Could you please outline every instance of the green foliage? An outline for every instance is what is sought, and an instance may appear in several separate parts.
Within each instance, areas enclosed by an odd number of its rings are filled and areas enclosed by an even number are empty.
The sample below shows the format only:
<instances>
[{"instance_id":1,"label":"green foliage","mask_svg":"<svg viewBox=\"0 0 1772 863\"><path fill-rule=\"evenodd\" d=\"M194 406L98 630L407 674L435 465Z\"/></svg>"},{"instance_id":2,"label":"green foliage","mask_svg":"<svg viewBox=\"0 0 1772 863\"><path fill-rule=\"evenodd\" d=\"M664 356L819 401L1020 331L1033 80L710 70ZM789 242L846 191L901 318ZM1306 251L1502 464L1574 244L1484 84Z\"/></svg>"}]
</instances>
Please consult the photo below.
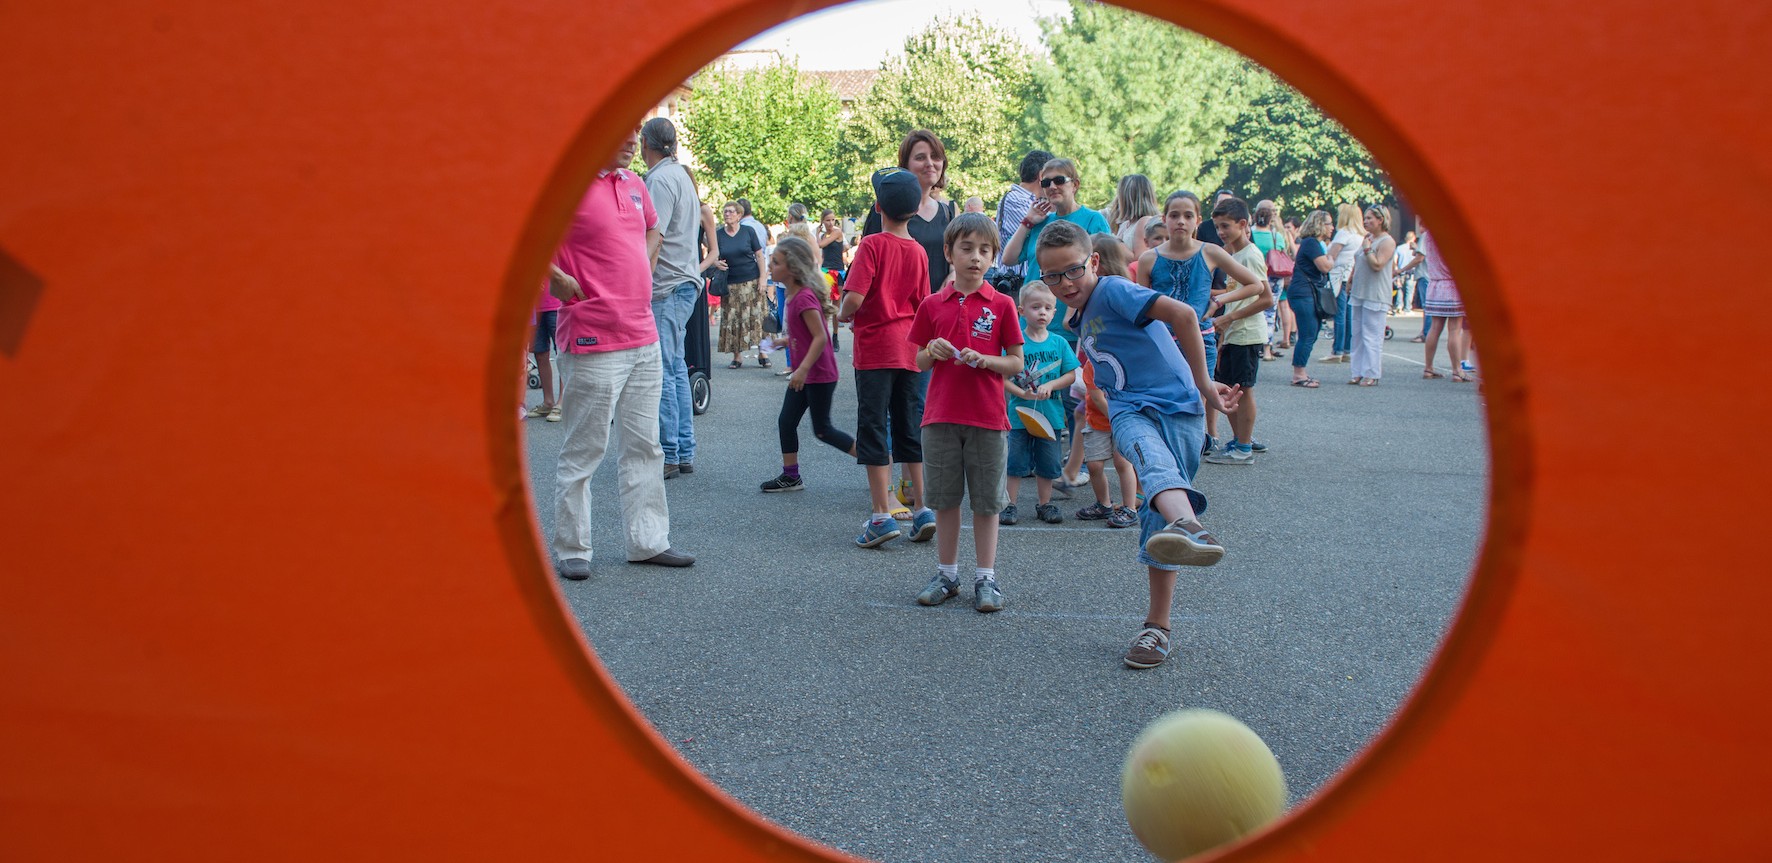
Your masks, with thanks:
<instances>
[{"instance_id":1,"label":"green foliage","mask_svg":"<svg viewBox=\"0 0 1772 863\"><path fill-rule=\"evenodd\" d=\"M757 219L767 224L784 220L789 203L803 202L816 213L821 203L835 198L839 173L835 159L840 104L828 85L818 81L803 81L793 65L783 64L740 72L711 70L695 77L682 120L688 149L700 167L696 178L711 191L707 198L714 206L742 197L750 199Z\"/></svg>"},{"instance_id":2,"label":"green foliage","mask_svg":"<svg viewBox=\"0 0 1772 863\"><path fill-rule=\"evenodd\" d=\"M1256 76L1247 62L1224 46L1161 20L1088 0L1072 0L1069 17L1043 24L1052 62L1036 68L1024 135L1029 142L1076 162L1081 176L1081 202L1097 207L1112 197L1118 177L1132 172L1149 176L1160 197L1180 187L1197 191L1217 180L1206 168L1226 141L1226 129L1242 114Z\"/></svg>"},{"instance_id":3,"label":"green foliage","mask_svg":"<svg viewBox=\"0 0 1772 863\"><path fill-rule=\"evenodd\" d=\"M1241 117L1231 127L1226 147L1207 167L1226 176L1228 183L1254 201L1263 198L1274 199L1289 213L1301 216L1310 209L1330 209L1342 202L1369 203L1388 200L1393 192L1388 178L1358 141L1295 89L1262 70L1265 83Z\"/></svg>"},{"instance_id":4,"label":"green foliage","mask_svg":"<svg viewBox=\"0 0 1772 863\"><path fill-rule=\"evenodd\" d=\"M839 160L846 166L841 202L846 212L861 212L873 201L868 179L874 169L896 164L898 147L905 134L916 128L930 129L947 148L947 198L959 202L974 194L992 200L1012 180L1019 157L1017 134L1026 103L1032 64L1028 50L1012 36L972 16L938 21L906 41L904 54L890 58L844 128Z\"/></svg>"}]
</instances>

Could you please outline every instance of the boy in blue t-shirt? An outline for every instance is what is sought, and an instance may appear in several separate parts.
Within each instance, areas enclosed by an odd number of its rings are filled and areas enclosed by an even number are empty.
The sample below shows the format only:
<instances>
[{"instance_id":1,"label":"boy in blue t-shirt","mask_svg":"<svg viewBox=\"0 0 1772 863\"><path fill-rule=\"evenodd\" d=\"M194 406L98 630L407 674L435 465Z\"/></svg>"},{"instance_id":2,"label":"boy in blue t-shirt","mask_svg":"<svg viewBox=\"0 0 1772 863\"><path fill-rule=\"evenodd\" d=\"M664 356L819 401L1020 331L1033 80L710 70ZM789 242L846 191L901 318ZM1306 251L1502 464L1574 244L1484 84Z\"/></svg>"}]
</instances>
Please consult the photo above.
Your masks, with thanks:
<instances>
[{"instance_id":1,"label":"boy in blue t-shirt","mask_svg":"<svg viewBox=\"0 0 1772 863\"><path fill-rule=\"evenodd\" d=\"M1204 409L1233 412L1242 397L1240 387L1217 384L1208 377L1198 319L1191 306L1117 276L1097 277L1089 235L1073 224L1051 224L1041 235L1037 249L1044 282L1075 311L1067 323L1078 333L1080 349L1093 365L1096 382L1107 398L1115 446L1132 463L1147 499L1140 509L1141 549L1139 560L1149 568L1149 607L1145 622L1123 660L1131 668L1151 668L1163 662L1169 650L1170 609L1179 566L1213 566L1226 552L1198 521L1207 499L1192 487L1204 439Z\"/></svg>"},{"instance_id":2,"label":"boy in blue t-shirt","mask_svg":"<svg viewBox=\"0 0 1772 863\"><path fill-rule=\"evenodd\" d=\"M1037 280L1023 286L1018 302L1023 326L1025 373L1003 381L1008 398L1008 420L1011 428L1008 441L1006 489L1009 503L999 516L999 524L1012 525L1019 521L1016 503L1021 477L1035 475L1038 497L1035 516L1045 523L1061 523L1064 517L1052 502L1053 484L1061 472L1061 447L1055 436L1065 428L1066 413L1062 399L1076 377L1078 359L1066 339L1048 329L1056 311L1056 298L1044 284ZM1029 432L1016 410L1019 406L1039 412L1056 433L1053 439L1040 438Z\"/></svg>"}]
</instances>

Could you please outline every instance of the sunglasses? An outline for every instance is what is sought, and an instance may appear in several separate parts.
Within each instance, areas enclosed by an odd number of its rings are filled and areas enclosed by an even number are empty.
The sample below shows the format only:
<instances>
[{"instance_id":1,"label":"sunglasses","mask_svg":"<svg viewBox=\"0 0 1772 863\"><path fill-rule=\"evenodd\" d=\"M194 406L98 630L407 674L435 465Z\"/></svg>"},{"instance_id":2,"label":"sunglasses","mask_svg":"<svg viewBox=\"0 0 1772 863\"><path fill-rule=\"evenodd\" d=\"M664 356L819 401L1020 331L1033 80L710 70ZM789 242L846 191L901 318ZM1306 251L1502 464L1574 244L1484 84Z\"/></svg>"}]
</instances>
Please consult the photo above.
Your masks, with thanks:
<instances>
[{"instance_id":1,"label":"sunglasses","mask_svg":"<svg viewBox=\"0 0 1772 863\"><path fill-rule=\"evenodd\" d=\"M1063 186L1070 182L1070 178L1064 174L1052 177L1040 179L1040 186L1043 188L1048 188L1054 185Z\"/></svg>"},{"instance_id":2,"label":"sunglasses","mask_svg":"<svg viewBox=\"0 0 1772 863\"><path fill-rule=\"evenodd\" d=\"M1086 262L1056 273L1045 273L1040 276L1040 280L1048 286L1056 287L1064 280L1075 281L1081 278L1087 270Z\"/></svg>"}]
</instances>

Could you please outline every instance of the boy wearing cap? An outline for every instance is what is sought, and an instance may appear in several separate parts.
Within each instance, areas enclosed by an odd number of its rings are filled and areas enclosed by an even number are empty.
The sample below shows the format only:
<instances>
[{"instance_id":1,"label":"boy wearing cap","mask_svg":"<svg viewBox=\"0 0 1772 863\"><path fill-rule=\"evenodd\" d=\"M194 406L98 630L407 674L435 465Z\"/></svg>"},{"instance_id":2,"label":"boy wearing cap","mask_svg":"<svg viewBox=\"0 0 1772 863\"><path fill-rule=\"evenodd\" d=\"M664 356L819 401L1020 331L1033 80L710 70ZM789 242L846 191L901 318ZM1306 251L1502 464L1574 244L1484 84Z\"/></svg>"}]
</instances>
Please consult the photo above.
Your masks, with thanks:
<instances>
[{"instance_id":1,"label":"boy wearing cap","mask_svg":"<svg viewBox=\"0 0 1772 863\"><path fill-rule=\"evenodd\" d=\"M878 170L871 178L883 231L862 237L845 280L838 321L851 323L858 413L855 451L858 463L866 467L873 512L855 541L862 548L876 548L903 534L890 514L889 490L892 462L900 463L911 484L912 499L920 503L912 518L911 541L924 542L936 535L936 515L921 504L923 496L922 412L919 408L917 349L907 339L919 305L927 295L929 260L921 245L908 233L908 220L921 206L923 192L914 174L898 167Z\"/></svg>"}]
</instances>

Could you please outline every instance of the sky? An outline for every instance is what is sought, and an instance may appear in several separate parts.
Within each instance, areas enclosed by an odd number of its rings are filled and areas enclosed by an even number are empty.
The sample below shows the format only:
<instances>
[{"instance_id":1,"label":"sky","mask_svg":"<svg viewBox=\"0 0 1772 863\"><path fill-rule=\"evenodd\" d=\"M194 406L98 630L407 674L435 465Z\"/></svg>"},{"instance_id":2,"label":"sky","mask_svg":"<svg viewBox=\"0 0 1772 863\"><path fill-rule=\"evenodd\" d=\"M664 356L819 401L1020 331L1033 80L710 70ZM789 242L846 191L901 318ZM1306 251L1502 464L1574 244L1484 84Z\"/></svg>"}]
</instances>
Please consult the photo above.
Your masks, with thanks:
<instances>
[{"instance_id":1,"label":"sky","mask_svg":"<svg viewBox=\"0 0 1772 863\"><path fill-rule=\"evenodd\" d=\"M1023 40L1032 49L1038 47L1040 32L1036 18L1062 15L1069 9L1066 0L863 0L805 15L768 31L738 46L744 49L772 48L787 56L799 58L799 69L817 71L876 68L888 55L901 51L906 38L927 28L935 18L971 13Z\"/></svg>"}]
</instances>

